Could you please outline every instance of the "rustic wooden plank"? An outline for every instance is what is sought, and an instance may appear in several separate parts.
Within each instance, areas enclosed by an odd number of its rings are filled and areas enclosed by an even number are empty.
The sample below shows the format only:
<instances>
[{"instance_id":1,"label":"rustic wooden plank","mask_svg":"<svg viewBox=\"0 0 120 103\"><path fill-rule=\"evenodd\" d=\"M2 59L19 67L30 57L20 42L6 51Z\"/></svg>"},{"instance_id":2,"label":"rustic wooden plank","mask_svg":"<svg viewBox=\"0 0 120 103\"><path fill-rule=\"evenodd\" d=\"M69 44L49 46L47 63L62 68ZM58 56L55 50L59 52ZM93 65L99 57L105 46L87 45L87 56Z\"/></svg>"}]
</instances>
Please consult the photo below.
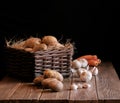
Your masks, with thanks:
<instances>
[{"instance_id":1,"label":"rustic wooden plank","mask_svg":"<svg viewBox=\"0 0 120 103\"><path fill-rule=\"evenodd\" d=\"M12 95L21 84L22 83L20 83L16 80L12 78L6 77L4 78L0 81L0 100L2 101L3 100L7 100L10 95Z\"/></svg>"},{"instance_id":2,"label":"rustic wooden plank","mask_svg":"<svg viewBox=\"0 0 120 103\"><path fill-rule=\"evenodd\" d=\"M14 100L18 101L19 99L19 101L23 100L28 101L39 100L40 96L41 96L42 88L40 87L35 86L33 83L22 83L13 94L10 98L9 96L9 100Z\"/></svg>"},{"instance_id":3,"label":"rustic wooden plank","mask_svg":"<svg viewBox=\"0 0 120 103\"><path fill-rule=\"evenodd\" d=\"M120 81L116 72L112 64L113 63L107 62L105 63L101 63L98 68L99 68L99 74L100 75L96 76L96 83L98 94L98 98L100 103L120 103Z\"/></svg>"},{"instance_id":4,"label":"rustic wooden plank","mask_svg":"<svg viewBox=\"0 0 120 103\"><path fill-rule=\"evenodd\" d=\"M63 82L64 86L64 87L63 91L57 92L52 92L51 90L47 90L45 88L40 99L41 102L46 103L62 103L60 102L68 103L69 101L69 88L71 80L70 78L65 78Z\"/></svg>"},{"instance_id":5,"label":"rustic wooden plank","mask_svg":"<svg viewBox=\"0 0 120 103\"><path fill-rule=\"evenodd\" d=\"M95 77L93 76L92 80L88 82L91 86L91 87L86 89L84 88L75 90L71 90L70 93L70 103L92 103L90 102L95 103L97 103L97 94L96 90ZM81 82L80 82L79 78L75 78L74 80L73 78L73 83L77 83L75 84L79 83L83 83Z\"/></svg>"}]
</instances>

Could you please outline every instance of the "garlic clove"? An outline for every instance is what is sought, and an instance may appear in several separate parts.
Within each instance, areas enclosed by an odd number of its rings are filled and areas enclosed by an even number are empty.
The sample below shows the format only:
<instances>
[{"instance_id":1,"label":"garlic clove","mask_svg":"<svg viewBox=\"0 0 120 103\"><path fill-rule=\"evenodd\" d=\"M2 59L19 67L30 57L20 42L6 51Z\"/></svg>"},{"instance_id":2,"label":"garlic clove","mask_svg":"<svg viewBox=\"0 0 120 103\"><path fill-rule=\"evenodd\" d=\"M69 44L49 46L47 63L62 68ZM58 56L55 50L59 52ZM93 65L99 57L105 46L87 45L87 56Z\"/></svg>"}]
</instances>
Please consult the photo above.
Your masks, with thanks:
<instances>
[{"instance_id":1,"label":"garlic clove","mask_svg":"<svg viewBox=\"0 0 120 103\"><path fill-rule=\"evenodd\" d=\"M77 85L79 90L80 89L82 88L82 84L78 83Z\"/></svg>"},{"instance_id":2,"label":"garlic clove","mask_svg":"<svg viewBox=\"0 0 120 103\"><path fill-rule=\"evenodd\" d=\"M98 75L98 68L97 67L94 67L91 69L92 75L96 76L94 75Z\"/></svg>"},{"instance_id":3,"label":"garlic clove","mask_svg":"<svg viewBox=\"0 0 120 103\"><path fill-rule=\"evenodd\" d=\"M78 60L82 65L80 66L82 67L86 67L88 65L88 61L86 59L82 58Z\"/></svg>"},{"instance_id":4,"label":"garlic clove","mask_svg":"<svg viewBox=\"0 0 120 103\"><path fill-rule=\"evenodd\" d=\"M85 88L86 89L91 87L91 85L87 83L83 83L82 88Z\"/></svg>"},{"instance_id":5,"label":"garlic clove","mask_svg":"<svg viewBox=\"0 0 120 103\"><path fill-rule=\"evenodd\" d=\"M76 70L72 68L71 67L72 76L74 77L78 77L78 74Z\"/></svg>"},{"instance_id":6,"label":"garlic clove","mask_svg":"<svg viewBox=\"0 0 120 103\"><path fill-rule=\"evenodd\" d=\"M72 85L71 83L70 89L73 90L77 90L78 88L78 87L74 82Z\"/></svg>"},{"instance_id":7,"label":"garlic clove","mask_svg":"<svg viewBox=\"0 0 120 103\"><path fill-rule=\"evenodd\" d=\"M72 63L72 68L77 69L81 68L81 63L76 59L77 60L73 60Z\"/></svg>"},{"instance_id":8,"label":"garlic clove","mask_svg":"<svg viewBox=\"0 0 120 103\"><path fill-rule=\"evenodd\" d=\"M89 64L86 68L86 70L89 70L90 69Z\"/></svg>"}]
</instances>

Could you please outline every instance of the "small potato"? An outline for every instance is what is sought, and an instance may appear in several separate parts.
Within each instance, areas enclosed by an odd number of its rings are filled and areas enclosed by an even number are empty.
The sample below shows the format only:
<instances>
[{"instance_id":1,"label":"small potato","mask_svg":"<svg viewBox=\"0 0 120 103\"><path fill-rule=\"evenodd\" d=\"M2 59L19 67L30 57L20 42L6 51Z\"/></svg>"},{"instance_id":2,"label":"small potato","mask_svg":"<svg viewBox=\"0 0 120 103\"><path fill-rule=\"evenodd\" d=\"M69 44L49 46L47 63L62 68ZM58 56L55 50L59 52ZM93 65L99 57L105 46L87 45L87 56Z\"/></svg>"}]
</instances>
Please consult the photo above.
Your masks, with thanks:
<instances>
[{"instance_id":1,"label":"small potato","mask_svg":"<svg viewBox=\"0 0 120 103\"><path fill-rule=\"evenodd\" d=\"M42 43L45 43L47 45L51 45L52 46L56 45L57 42L58 44L57 38L53 36L49 35L51 36L44 36L42 39Z\"/></svg>"},{"instance_id":2,"label":"small potato","mask_svg":"<svg viewBox=\"0 0 120 103\"><path fill-rule=\"evenodd\" d=\"M33 48L35 44L40 44L41 43L41 39L39 38L31 37L29 38L25 41L24 46L26 48Z\"/></svg>"},{"instance_id":3,"label":"small potato","mask_svg":"<svg viewBox=\"0 0 120 103\"><path fill-rule=\"evenodd\" d=\"M33 49L31 48L24 48L25 51L29 52L33 52Z\"/></svg>"},{"instance_id":4,"label":"small potato","mask_svg":"<svg viewBox=\"0 0 120 103\"><path fill-rule=\"evenodd\" d=\"M53 49L61 49L65 47L63 44L57 43L53 45L48 45L48 49L52 50Z\"/></svg>"},{"instance_id":5,"label":"small potato","mask_svg":"<svg viewBox=\"0 0 120 103\"><path fill-rule=\"evenodd\" d=\"M60 43L56 43L55 48L56 49L60 49L66 47L64 45Z\"/></svg>"},{"instance_id":6,"label":"small potato","mask_svg":"<svg viewBox=\"0 0 120 103\"><path fill-rule=\"evenodd\" d=\"M34 78L33 82L35 85L39 85L40 84L41 86L41 83L44 79L43 75L41 75L39 76L35 78Z\"/></svg>"},{"instance_id":7,"label":"small potato","mask_svg":"<svg viewBox=\"0 0 120 103\"><path fill-rule=\"evenodd\" d=\"M59 80L59 81L63 81L63 75L56 71L57 70L46 69L43 74L44 76L44 78L55 78Z\"/></svg>"},{"instance_id":8,"label":"small potato","mask_svg":"<svg viewBox=\"0 0 120 103\"><path fill-rule=\"evenodd\" d=\"M52 91L58 92L63 90L63 86L64 87L62 82L58 80L55 78L46 78L48 79L44 79L42 82L43 87L47 88L52 89Z\"/></svg>"},{"instance_id":9,"label":"small potato","mask_svg":"<svg viewBox=\"0 0 120 103\"><path fill-rule=\"evenodd\" d=\"M63 83L56 79L55 81L51 81L49 85L49 88L53 89L52 90L57 92L62 91L64 86L63 87Z\"/></svg>"},{"instance_id":10,"label":"small potato","mask_svg":"<svg viewBox=\"0 0 120 103\"><path fill-rule=\"evenodd\" d=\"M47 45L42 43L40 44L35 44L33 48L34 53L35 52L41 50L47 50Z\"/></svg>"},{"instance_id":11,"label":"small potato","mask_svg":"<svg viewBox=\"0 0 120 103\"><path fill-rule=\"evenodd\" d=\"M41 82L41 83L44 88L49 88L49 83L50 85L51 81L55 81L57 79L53 78L47 78L45 79Z\"/></svg>"}]
</instances>

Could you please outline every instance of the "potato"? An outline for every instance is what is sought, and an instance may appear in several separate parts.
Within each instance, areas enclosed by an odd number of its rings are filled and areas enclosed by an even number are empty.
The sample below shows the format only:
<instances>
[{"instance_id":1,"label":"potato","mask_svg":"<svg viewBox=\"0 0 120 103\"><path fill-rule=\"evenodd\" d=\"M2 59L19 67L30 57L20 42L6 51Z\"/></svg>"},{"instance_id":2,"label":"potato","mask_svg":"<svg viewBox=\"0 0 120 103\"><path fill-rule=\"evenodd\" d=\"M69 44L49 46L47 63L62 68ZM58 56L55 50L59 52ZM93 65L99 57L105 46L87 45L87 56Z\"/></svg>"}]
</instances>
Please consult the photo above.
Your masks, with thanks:
<instances>
[{"instance_id":1,"label":"potato","mask_svg":"<svg viewBox=\"0 0 120 103\"><path fill-rule=\"evenodd\" d=\"M47 88L52 89L52 91L58 92L63 90L64 85L63 84L63 83L55 78L47 78L43 80L42 83L43 87Z\"/></svg>"},{"instance_id":2,"label":"potato","mask_svg":"<svg viewBox=\"0 0 120 103\"><path fill-rule=\"evenodd\" d=\"M31 48L24 48L25 51L29 52L33 52L33 49Z\"/></svg>"},{"instance_id":3,"label":"potato","mask_svg":"<svg viewBox=\"0 0 120 103\"><path fill-rule=\"evenodd\" d=\"M49 88L49 83L50 85L51 81L55 81L57 79L53 78L48 78L44 79L41 83L42 84L44 88Z\"/></svg>"},{"instance_id":4,"label":"potato","mask_svg":"<svg viewBox=\"0 0 120 103\"><path fill-rule=\"evenodd\" d=\"M44 79L43 75L41 75L39 76L34 78L33 83L36 85L41 85L41 83Z\"/></svg>"},{"instance_id":5,"label":"potato","mask_svg":"<svg viewBox=\"0 0 120 103\"><path fill-rule=\"evenodd\" d=\"M34 53L35 52L41 50L47 50L47 45L43 43L39 44L35 44L33 48Z\"/></svg>"},{"instance_id":6,"label":"potato","mask_svg":"<svg viewBox=\"0 0 120 103\"><path fill-rule=\"evenodd\" d=\"M52 46L56 45L57 42L58 44L57 38L53 36L49 35L51 36L44 36L42 39L42 43L45 43L47 45L51 45Z\"/></svg>"},{"instance_id":7,"label":"potato","mask_svg":"<svg viewBox=\"0 0 120 103\"><path fill-rule=\"evenodd\" d=\"M55 78L59 80L59 81L63 81L64 78L62 77L64 76L55 70L47 69L43 72L44 78Z\"/></svg>"},{"instance_id":8,"label":"potato","mask_svg":"<svg viewBox=\"0 0 120 103\"><path fill-rule=\"evenodd\" d=\"M56 79L56 80L50 82L49 87L50 88L54 91L58 92L63 90L63 86L64 87L62 82L61 82Z\"/></svg>"},{"instance_id":9,"label":"potato","mask_svg":"<svg viewBox=\"0 0 120 103\"><path fill-rule=\"evenodd\" d=\"M41 43L41 39L39 38L31 37L29 38L25 41L24 46L26 48L33 48L35 44L40 44Z\"/></svg>"}]
</instances>

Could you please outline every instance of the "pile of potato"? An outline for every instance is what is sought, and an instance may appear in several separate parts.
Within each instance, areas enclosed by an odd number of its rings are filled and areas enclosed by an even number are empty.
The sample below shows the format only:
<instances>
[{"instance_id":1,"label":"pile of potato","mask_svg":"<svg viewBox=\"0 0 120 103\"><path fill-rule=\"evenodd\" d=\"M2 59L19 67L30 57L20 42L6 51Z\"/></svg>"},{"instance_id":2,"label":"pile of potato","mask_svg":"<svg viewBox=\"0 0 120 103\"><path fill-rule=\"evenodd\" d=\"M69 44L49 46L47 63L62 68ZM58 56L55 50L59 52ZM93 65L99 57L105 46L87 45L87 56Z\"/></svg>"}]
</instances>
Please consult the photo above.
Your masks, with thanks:
<instances>
[{"instance_id":1,"label":"pile of potato","mask_svg":"<svg viewBox=\"0 0 120 103\"><path fill-rule=\"evenodd\" d=\"M41 50L56 49L60 49L64 47L64 45L60 43L59 42L56 37L52 36L53 35L49 35L47 36L42 37L44 38L31 37L25 40L21 40L13 43L10 45L11 42L7 42L7 46L13 48L23 50L30 52L35 52Z\"/></svg>"},{"instance_id":2,"label":"pile of potato","mask_svg":"<svg viewBox=\"0 0 120 103\"><path fill-rule=\"evenodd\" d=\"M47 69L43 72L43 75L37 76L38 77L34 78L33 83L36 85L42 85L44 89L45 88L50 89L53 91L57 92L62 91L64 87L63 83L63 79L64 79L62 75L63 74L61 74L55 70Z\"/></svg>"}]
</instances>

